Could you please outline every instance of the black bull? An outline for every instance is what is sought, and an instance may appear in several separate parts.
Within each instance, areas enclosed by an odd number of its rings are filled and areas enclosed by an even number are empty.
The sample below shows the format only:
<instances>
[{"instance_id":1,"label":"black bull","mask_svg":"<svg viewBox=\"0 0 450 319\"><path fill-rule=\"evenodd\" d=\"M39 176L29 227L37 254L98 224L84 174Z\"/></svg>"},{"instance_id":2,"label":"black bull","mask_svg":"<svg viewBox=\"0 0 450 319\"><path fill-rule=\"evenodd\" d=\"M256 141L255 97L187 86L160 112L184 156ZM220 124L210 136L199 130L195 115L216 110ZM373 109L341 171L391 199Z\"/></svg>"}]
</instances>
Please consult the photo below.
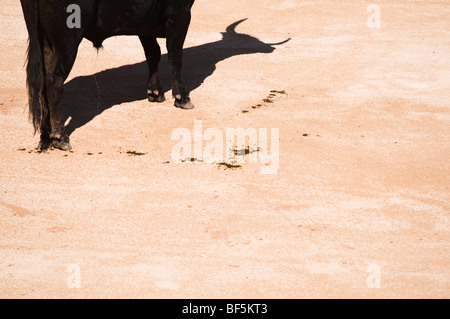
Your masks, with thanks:
<instances>
[{"instance_id":1,"label":"black bull","mask_svg":"<svg viewBox=\"0 0 450 319\"><path fill-rule=\"evenodd\" d=\"M185 109L194 108L181 78L182 50L191 17L190 10L195 0L21 0L22 7L29 35L27 74L27 83L29 94L30 117L36 131L41 132L40 149L46 149L52 146L66 150L71 150L69 138L64 129L59 104L62 95L64 82L67 78L74 64L80 42L85 38L93 42L94 46L99 47L106 38L118 35L138 35L144 49L150 73L148 85L149 101L162 103L165 99L158 76L158 66L161 55L161 51L156 39L161 36L167 38L167 46L172 78L172 92L175 99L175 106ZM73 4L79 5L81 23L80 28L69 28L67 22L68 18L67 7Z\"/></svg>"},{"instance_id":2,"label":"black bull","mask_svg":"<svg viewBox=\"0 0 450 319\"><path fill-rule=\"evenodd\" d=\"M69 151L71 147L64 125L60 104L64 84L74 63L79 45L83 38L87 38L98 48L106 38L117 35L138 35L143 46L149 70L148 89L148 101L153 102L163 102L165 99L158 75L158 67L161 57L161 51L156 39L165 36L171 73L172 93L175 99L175 106L185 109L190 109L194 107L190 101L189 94L181 78L182 56L183 46L191 18L190 10L195 0L21 0L23 10L29 35L27 78L30 118L36 131L41 133L39 148L43 150L53 147ZM81 9L81 28L69 28L67 24L68 14L65 9L72 4L77 4ZM242 20L229 27L224 35L239 36L233 30ZM256 41L265 48L261 52L270 52L274 49L270 45ZM252 42L256 39L246 36L242 42ZM276 44L285 43L287 40Z\"/></svg>"}]
</instances>

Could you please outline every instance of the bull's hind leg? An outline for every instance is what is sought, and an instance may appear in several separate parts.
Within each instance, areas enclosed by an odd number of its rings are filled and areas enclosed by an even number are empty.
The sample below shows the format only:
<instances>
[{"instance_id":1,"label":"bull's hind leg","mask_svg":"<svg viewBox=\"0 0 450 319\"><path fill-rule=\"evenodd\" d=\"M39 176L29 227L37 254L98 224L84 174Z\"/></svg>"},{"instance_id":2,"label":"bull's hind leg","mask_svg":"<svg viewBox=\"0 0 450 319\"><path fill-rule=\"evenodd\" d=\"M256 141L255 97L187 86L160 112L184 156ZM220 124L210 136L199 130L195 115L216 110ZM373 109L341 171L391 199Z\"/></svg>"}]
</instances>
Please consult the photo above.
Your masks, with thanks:
<instances>
[{"instance_id":1,"label":"bull's hind leg","mask_svg":"<svg viewBox=\"0 0 450 319\"><path fill-rule=\"evenodd\" d=\"M78 42L67 45L61 47L57 47L45 38L44 43L45 81L46 87L46 98L48 106L48 111L49 123L47 131L41 133L41 139L40 148L45 149L50 147L54 147L63 150L72 150L70 143L69 138L65 131L61 113L60 101L63 93L63 88L64 82L68 76L76 57Z\"/></svg>"},{"instance_id":2,"label":"bull's hind leg","mask_svg":"<svg viewBox=\"0 0 450 319\"><path fill-rule=\"evenodd\" d=\"M155 37L139 37L145 52L145 54L149 70L148 89L148 100L151 102L165 102L165 97L159 79L158 68L161 57L161 52L160 47Z\"/></svg>"}]
</instances>

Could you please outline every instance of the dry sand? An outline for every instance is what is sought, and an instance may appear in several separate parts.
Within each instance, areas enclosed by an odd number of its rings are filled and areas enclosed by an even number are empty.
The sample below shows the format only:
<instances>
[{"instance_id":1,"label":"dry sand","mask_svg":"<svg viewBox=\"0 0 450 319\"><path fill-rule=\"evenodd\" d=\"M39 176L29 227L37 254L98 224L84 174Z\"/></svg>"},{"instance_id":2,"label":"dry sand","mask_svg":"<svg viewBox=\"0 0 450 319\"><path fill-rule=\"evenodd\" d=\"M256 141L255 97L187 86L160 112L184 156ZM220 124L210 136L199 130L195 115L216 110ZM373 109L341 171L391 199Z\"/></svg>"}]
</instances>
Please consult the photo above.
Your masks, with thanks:
<instances>
[{"instance_id":1,"label":"dry sand","mask_svg":"<svg viewBox=\"0 0 450 319\"><path fill-rule=\"evenodd\" d=\"M138 37L108 38L99 54L86 39L81 44L77 61L66 84L62 103L74 152L51 151L40 155L34 151L38 141L28 120L24 62L28 38L19 0L2 0L0 6L0 298L450 298L449 170L450 147L450 3L446 1L376 1L381 11L381 28L371 28L367 1L227 0L197 0L193 8L193 19L186 42L184 76L196 108L190 112L174 108L170 92L167 59L163 41L162 80L168 101L154 106L146 101L147 69ZM170 139L174 130L181 127L193 132L194 120L201 120L203 132L210 127L226 134L226 128L279 128L279 169L273 174L260 174L266 164L245 162L235 169L215 163L175 163L170 154L177 141ZM242 36L221 35L231 23L248 18L235 28ZM288 40L270 52L264 44ZM269 96L272 90L285 92Z\"/></svg>"}]
</instances>

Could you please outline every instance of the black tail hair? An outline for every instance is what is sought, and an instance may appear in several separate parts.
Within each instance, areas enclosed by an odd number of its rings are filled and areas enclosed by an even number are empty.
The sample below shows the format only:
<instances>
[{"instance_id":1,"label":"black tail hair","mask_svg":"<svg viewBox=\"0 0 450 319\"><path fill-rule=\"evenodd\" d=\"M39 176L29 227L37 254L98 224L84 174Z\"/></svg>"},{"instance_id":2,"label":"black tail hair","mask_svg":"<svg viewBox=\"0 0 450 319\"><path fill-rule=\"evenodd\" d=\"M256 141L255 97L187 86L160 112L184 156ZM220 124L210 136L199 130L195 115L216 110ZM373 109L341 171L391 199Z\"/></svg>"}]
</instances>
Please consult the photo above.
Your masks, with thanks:
<instances>
[{"instance_id":1,"label":"black tail hair","mask_svg":"<svg viewBox=\"0 0 450 319\"><path fill-rule=\"evenodd\" d=\"M27 65L26 69L27 75L27 84L29 103L29 118L34 128L34 133L46 131L48 130L48 116L49 112L47 103L45 97L45 82L44 69L42 33L40 29L39 18L39 0L32 0L30 1L21 1L23 6L28 6L28 8L23 10L27 24L29 36L29 40L27 54Z\"/></svg>"}]
</instances>

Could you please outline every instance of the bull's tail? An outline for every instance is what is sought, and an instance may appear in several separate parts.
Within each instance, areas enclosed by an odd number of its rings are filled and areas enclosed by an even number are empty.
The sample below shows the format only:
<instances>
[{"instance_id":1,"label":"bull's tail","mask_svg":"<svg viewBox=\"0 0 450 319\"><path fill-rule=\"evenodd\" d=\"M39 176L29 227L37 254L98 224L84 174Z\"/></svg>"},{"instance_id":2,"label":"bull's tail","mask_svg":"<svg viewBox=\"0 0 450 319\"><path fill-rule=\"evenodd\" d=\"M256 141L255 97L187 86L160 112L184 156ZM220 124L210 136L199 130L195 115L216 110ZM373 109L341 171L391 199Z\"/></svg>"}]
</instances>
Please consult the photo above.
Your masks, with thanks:
<instances>
[{"instance_id":1,"label":"bull's tail","mask_svg":"<svg viewBox=\"0 0 450 319\"><path fill-rule=\"evenodd\" d=\"M34 128L34 132L43 132L48 130L48 117L49 111L45 96L45 82L44 69L43 50L42 33L40 29L39 16L39 0L21 0L29 35L29 39L27 55L27 65L26 69L27 77L27 84L29 103L29 118Z\"/></svg>"}]
</instances>

